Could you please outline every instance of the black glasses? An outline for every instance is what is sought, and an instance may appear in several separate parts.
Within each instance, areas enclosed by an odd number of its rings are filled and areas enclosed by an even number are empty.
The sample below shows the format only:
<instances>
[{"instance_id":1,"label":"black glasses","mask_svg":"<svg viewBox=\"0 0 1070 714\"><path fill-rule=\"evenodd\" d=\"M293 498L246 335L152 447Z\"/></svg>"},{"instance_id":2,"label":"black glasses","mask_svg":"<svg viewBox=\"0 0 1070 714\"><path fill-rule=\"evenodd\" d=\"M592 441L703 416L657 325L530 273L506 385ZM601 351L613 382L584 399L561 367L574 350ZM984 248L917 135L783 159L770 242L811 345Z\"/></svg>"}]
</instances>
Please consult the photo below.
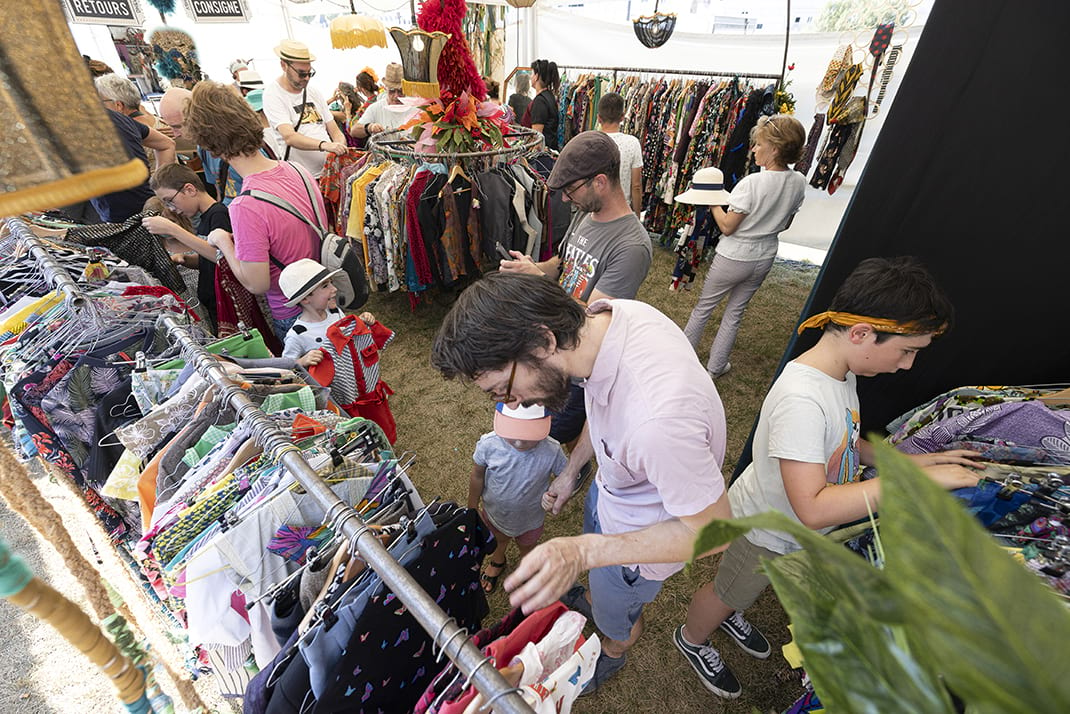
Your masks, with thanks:
<instances>
[{"instance_id":1,"label":"black glasses","mask_svg":"<svg viewBox=\"0 0 1070 714\"><path fill-rule=\"evenodd\" d=\"M174 199L184 190L184 186L176 191L171 197L162 200L164 204L171 209L176 211L180 210L174 203Z\"/></svg>"},{"instance_id":2,"label":"black glasses","mask_svg":"<svg viewBox=\"0 0 1070 714\"><path fill-rule=\"evenodd\" d=\"M589 184L595 177L592 176L585 179L579 184L568 188L564 188L563 192L569 200L573 200L573 195L575 191Z\"/></svg>"},{"instance_id":3,"label":"black glasses","mask_svg":"<svg viewBox=\"0 0 1070 714\"><path fill-rule=\"evenodd\" d=\"M504 398L496 394L492 394L492 396L496 402L508 403L512 401L512 397L511 393L516 373L517 365L517 361L514 359L510 372L509 378L507 383Z\"/></svg>"},{"instance_id":4,"label":"black glasses","mask_svg":"<svg viewBox=\"0 0 1070 714\"><path fill-rule=\"evenodd\" d=\"M316 74L316 70L312 69L306 71L297 69L293 66L291 62L287 61L285 63L299 78L303 79L307 79L312 77Z\"/></svg>"}]
</instances>

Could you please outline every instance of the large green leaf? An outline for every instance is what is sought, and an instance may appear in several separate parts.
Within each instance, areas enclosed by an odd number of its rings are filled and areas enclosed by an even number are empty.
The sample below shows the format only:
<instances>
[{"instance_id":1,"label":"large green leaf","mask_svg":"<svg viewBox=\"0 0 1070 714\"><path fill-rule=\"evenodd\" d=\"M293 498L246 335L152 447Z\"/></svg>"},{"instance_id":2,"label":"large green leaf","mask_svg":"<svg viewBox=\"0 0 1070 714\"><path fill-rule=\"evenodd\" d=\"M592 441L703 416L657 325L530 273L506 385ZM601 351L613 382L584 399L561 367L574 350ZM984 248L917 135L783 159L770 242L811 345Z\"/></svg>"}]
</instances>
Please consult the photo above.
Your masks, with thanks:
<instances>
[{"instance_id":1,"label":"large green leaf","mask_svg":"<svg viewBox=\"0 0 1070 714\"><path fill-rule=\"evenodd\" d=\"M975 711L1070 712L1070 665L1064 648L1070 641L1070 614L1058 596L999 547L957 500L927 478L924 473L892 448L877 442L875 446L882 485L881 531L886 553L886 576L904 604L910 640L931 669L943 675L949 687Z\"/></svg>"},{"instance_id":2,"label":"large green leaf","mask_svg":"<svg viewBox=\"0 0 1070 714\"><path fill-rule=\"evenodd\" d=\"M938 678L924 671L911 656L904 636L897 630L902 618L893 590L885 580L884 574L854 553L776 512L728 521L714 521L700 534L696 546L696 555L740 536L753 527L789 532L806 550L764 562L764 567L782 603L794 623L796 640L803 654L807 670L823 703L830 711L897 713L931 712L935 714L954 711Z\"/></svg>"}]
</instances>

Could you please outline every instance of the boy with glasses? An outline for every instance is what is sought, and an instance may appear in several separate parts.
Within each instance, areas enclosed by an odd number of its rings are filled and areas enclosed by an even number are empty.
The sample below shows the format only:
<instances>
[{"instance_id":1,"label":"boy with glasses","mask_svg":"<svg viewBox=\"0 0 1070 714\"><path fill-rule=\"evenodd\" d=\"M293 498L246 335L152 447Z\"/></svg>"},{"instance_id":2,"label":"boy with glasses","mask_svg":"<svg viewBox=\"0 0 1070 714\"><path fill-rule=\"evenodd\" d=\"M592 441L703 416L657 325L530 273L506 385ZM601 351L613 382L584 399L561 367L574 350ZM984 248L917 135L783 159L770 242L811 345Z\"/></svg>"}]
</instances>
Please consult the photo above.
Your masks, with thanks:
<instances>
[{"instance_id":1,"label":"boy with glasses","mask_svg":"<svg viewBox=\"0 0 1070 714\"><path fill-rule=\"evenodd\" d=\"M232 230L228 209L209 194L199 176L189 168L180 164L168 164L157 169L148 184L156 196L170 209L196 221L196 236L163 216L145 216L141 222L151 233L171 239L186 247L186 251L172 254L172 261L198 271L197 298L209 313L213 331L217 323L215 276L216 249L207 242L207 237L216 230L230 234Z\"/></svg>"},{"instance_id":2,"label":"boy with glasses","mask_svg":"<svg viewBox=\"0 0 1070 714\"><path fill-rule=\"evenodd\" d=\"M344 154L348 149L345 138L335 121L322 94L308 85L315 72L311 65L315 58L304 43L284 39L274 50L280 61L282 75L265 87L263 94L263 110L280 146L284 146L284 160L291 160L305 168L317 179L322 173L327 153Z\"/></svg>"}]
</instances>

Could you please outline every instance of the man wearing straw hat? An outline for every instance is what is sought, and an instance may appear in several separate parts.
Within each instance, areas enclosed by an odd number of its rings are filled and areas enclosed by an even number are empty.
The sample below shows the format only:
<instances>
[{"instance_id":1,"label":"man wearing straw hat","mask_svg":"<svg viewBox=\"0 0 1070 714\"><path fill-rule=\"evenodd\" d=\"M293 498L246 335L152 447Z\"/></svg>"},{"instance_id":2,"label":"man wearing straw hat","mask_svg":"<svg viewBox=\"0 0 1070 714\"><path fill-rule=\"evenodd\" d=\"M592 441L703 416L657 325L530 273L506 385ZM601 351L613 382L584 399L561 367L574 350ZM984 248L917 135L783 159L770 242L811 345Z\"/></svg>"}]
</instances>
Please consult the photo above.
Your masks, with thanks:
<instances>
[{"instance_id":1,"label":"man wearing straw hat","mask_svg":"<svg viewBox=\"0 0 1070 714\"><path fill-rule=\"evenodd\" d=\"M347 151L345 139L337 125L322 94L308 85L315 72L311 64L315 59L305 44L294 40L285 39L274 50L280 61L282 75L265 87L263 97L263 110L280 146L284 146L284 159L293 161L301 165L317 178L321 175L327 152L341 154Z\"/></svg>"},{"instance_id":2,"label":"man wearing straw hat","mask_svg":"<svg viewBox=\"0 0 1070 714\"><path fill-rule=\"evenodd\" d=\"M360 139L385 131L393 130L405 123L419 108L404 104L402 100L404 96L403 81L403 68L400 63L387 64L382 83L385 88L384 96L373 102L354 124L350 128L351 135Z\"/></svg>"}]
</instances>

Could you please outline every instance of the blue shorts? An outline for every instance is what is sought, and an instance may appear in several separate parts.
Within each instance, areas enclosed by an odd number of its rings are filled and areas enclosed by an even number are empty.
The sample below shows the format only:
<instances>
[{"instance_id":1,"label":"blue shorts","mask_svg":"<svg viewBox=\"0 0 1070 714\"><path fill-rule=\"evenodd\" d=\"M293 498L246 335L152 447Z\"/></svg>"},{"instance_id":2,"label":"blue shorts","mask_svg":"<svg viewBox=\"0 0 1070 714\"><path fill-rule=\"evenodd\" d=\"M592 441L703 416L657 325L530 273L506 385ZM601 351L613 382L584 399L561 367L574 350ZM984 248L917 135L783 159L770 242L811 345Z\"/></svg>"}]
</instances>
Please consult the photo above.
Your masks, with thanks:
<instances>
[{"instance_id":1,"label":"blue shorts","mask_svg":"<svg viewBox=\"0 0 1070 714\"><path fill-rule=\"evenodd\" d=\"M638 567L631 568L617 565L594 568L589 573L589 587L595 624L600 632L613 640L624 641L629 638L632 628L641 616L644 605L654 600L662 588L663 581L649 580L640 575ZM584 533L602 533L597 515L598 485L592 482L585 501L584 514Z\"/></svg>"}]
</instances>

